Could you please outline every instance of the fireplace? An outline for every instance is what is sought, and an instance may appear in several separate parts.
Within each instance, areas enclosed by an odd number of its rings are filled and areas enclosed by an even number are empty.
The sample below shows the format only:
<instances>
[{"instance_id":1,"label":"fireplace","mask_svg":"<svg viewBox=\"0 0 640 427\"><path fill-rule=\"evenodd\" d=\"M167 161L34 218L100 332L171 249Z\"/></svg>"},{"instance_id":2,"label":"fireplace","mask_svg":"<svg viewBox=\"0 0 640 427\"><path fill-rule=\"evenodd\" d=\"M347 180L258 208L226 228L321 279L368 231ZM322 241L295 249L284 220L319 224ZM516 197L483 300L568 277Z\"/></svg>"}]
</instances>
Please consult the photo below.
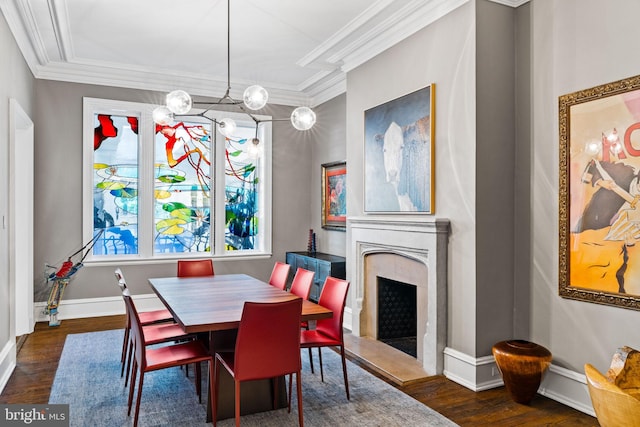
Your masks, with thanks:
<instances>
[{"instance_id":1,"label":"fireplace","mask_svg":"<svg viewBox=\"0 0 640 427\"><path fill-rule=\"evenodd\" d=\"M416 287L406 283L377 276L377 304L378 308L377 329L377 339L405 353L417 358L417 318Z\"/></svg>"},{"instance_id":2,"label":"fireplace","mask_svg":"<svg viewBox=\"0 0 640 427\"><path fill-rule=\"evenodd\" d=\"M349 243L348 264L354 266L350 274L351 286L352 334L380 340L378 325L380 302L378 298L378 278L399 282L414 289L415 298L416 355L426 372L433 375L442 373L444 366L444 351L447 333L447 244L449 228L448 220L430 218L420 221L365 217L361 218L349 218L347 224L347 238Z\"/></svg>"}]
</instances>

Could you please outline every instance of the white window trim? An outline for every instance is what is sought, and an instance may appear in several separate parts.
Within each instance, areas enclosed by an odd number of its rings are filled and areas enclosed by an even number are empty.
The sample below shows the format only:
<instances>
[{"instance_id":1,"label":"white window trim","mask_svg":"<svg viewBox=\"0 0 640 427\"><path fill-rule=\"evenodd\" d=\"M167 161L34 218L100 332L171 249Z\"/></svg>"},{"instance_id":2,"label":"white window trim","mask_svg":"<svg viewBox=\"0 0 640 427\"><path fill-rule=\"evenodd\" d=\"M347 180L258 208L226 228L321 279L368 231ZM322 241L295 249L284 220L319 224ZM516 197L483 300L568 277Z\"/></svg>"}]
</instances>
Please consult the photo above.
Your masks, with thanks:
<instances>
[{"instance_id":1,"label":"white window trim","mask_svg":"<svg viewBox=\"0 0 640 427\"><path fill-rule=\"evenodd\" d=\"M261 248L253 250L225 251L225 221L218 218L225 218L224 194L225 190L224 170L225 166L225 151L224 136L216 132L214 151L215 173L212 177L212 193L215 200L212 220L213 252L153 254L153 202L139 203L138 220L138 254L108 255L94 256L91 252L85 260L85 264L104 265L138 263L154 263L179 258L202 257L240 259L263 258L271 255L272 245L272 123L268 121L260 124L261 141L260 145L262 152L258 167L263 169L259 203L259 223L263 233L261 237ZM145 177L138 185L138 196L140 200L152 200L154 180L153 164L143 159L153 158L154 140L154 124L152 118L152 112L157 105L141 103L84 97L83 102L83 169L82 226L83 242L87 242L93 237L93 153L94 113L131 115L139 117L138 125L140 142L139 153L139 177ZM253 126L251 119L246 114L220 111L209 111L206 115L217 120L227 117L234 119L237 123ZM269 116L255 115L260 120L272 120ZM185 117L187 121L200 121Z\"/></svg>"}]
</instances>

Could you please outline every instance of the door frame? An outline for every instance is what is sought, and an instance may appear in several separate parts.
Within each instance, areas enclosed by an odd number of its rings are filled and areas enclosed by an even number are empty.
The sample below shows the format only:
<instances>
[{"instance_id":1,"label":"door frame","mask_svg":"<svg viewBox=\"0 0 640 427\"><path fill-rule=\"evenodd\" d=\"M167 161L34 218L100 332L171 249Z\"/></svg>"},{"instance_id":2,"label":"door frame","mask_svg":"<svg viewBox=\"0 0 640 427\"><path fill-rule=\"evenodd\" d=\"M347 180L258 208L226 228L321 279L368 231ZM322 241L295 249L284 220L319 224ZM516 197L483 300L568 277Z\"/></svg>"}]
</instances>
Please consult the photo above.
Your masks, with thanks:
<instances>
[{"instance_id":1,"label":"door frame","mask_svg":"<svg viewBox=\"0 0 640 427\"><path fill-rule=\"evenodd\" d=\"M34 307L34 274L33 270L34 244L33 240L34 232L34 123L15 98L11 98L9 108L9 243L9 274L10 292L13 296L11 304L13 311L11 318L13 325L11 329L11 336L19 336L33 332L35 324Z\"/></svg>"}]
</instances>

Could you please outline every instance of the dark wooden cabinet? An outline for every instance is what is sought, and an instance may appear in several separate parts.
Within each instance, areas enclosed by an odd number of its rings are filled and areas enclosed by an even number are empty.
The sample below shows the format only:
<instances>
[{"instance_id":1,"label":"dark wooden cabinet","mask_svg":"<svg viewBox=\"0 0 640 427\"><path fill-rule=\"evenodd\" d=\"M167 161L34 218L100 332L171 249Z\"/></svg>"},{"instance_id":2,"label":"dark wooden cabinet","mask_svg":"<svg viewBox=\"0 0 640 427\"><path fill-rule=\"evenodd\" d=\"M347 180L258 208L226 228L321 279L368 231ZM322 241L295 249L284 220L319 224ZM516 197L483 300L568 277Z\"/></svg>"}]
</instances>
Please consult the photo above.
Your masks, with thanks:
<instances>
[{"instance_id":1,"label":"dark wooden cabinet","mask_svg":"<svg viewBox=\"0 0 640 427\"><path fill-rule=\"evenodd\" d=\"M304 252L286 252L286 263L291 265L290 273L289 286L298 267L315 272L314 281L311 290L309 299L314 302L317 302L324 282L327 276L331 276L337 278L346 279L346 260L344 257L318 252L314 253Z\"/></svg>"}]
</instances>

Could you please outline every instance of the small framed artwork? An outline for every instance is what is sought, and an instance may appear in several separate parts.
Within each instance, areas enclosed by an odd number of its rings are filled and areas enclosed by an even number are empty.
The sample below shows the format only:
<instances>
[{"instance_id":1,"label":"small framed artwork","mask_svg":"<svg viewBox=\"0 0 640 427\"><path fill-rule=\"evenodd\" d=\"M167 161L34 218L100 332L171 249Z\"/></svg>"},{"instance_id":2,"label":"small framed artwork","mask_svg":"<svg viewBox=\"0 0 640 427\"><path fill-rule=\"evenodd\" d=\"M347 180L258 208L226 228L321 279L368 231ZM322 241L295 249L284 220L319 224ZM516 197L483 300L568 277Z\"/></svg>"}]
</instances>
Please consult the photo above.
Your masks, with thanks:
<instances>
[{"instance_id":1,"label":"small framed artwork","mask_svg":"<svg viewBox=\"0 0 640 427\"><path fill-rule=\"evenodd\" d=\"M345 160L340 162L326 163L321 165L322 171L322 228L326 229L346 231L346 184L347 170Z\"/></svg>"},{"instance_id":2,"label":"small framed artwork","mask_svg":"<svg viewBox=\"0 0 640 427\"><path fill-rule=\"evenodd\" d=\"M559 277L559 295L567 298L640 310L640 75L561 96L559 100Z\"/></svg>"},{"instance_id":3,"label":"small framed artwork","mask_svg":"<svg viewBox=\"0 0 640 427\"><path fill-rule=\"evenodd\" d=\"M364 212L369 213L402 213L435 214L434 176L435 98L435 84L424 88L364 111L365 132L364 157L365 176L364 181Z\"/></svg>"}]
</instances>

